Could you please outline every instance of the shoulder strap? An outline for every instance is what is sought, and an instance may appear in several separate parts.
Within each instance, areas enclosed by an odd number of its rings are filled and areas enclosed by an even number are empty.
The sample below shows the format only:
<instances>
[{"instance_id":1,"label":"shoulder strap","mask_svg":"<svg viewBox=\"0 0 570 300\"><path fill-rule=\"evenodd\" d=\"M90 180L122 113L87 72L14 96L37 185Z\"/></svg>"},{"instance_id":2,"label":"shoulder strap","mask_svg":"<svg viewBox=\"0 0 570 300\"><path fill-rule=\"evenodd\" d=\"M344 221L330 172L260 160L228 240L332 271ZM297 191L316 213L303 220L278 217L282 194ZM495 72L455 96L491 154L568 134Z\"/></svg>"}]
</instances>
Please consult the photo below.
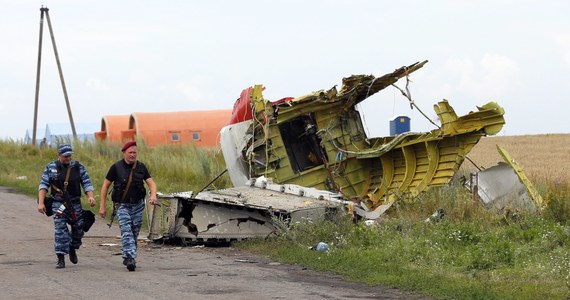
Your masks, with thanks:
<instances>
[{"instance_id":1,"label":"shoulder strap","mask_svg":"<svg viewBox=\"0 0 570 300\"><path fill-rule=\"evenodd\" d=\"M134 170L137 166L137 160L136 160L133 166L129 175L127 183L122 195L121 200L121 202L123 202L126 196L126 195L131 183Z\"/></svg>"},{"instance_id":2,"label":"shoulder strap","mask_svg":"<svg viewBox=\"0 0 570 300\"><path fill-rule=\"evenodd\" d=\"M71 168L72 168L70 164L67 168L66 176L64 182L63 192L65 193L68 185L68 182L70 174Z\"/></svg>"},{"instance_id":3,"label":"shoulder strap","mask_svg":"<svg viewBox=\"0 0 570 300\"><path fill-rule=\"evenodd\" d=\"M63 190L60 189L52 183L52 185L51 183L52 189L56 190L57 192L62 194L65 193L68 185L68 181L70 176L71 166L70 164L67 168L66 176L64 180L64 183Z\"/></svg>"},{"instance_id":4,"label":"shoulder strap","mask_svg":"<svg viewBox=\"0 0 570 300\"><path fill-rule=\"evenodd\" d=\"M71 163L67 168L66 176L64 182L63 192L64 196L64 204L66 208L71 208L73 207L70 200L68 195L67 195L66 191L68 184L68 182L72 166L71 167ZM71 211L71 221L74 222L77 220L76 212L73 208Z\"/></svg>"}]
</instances>

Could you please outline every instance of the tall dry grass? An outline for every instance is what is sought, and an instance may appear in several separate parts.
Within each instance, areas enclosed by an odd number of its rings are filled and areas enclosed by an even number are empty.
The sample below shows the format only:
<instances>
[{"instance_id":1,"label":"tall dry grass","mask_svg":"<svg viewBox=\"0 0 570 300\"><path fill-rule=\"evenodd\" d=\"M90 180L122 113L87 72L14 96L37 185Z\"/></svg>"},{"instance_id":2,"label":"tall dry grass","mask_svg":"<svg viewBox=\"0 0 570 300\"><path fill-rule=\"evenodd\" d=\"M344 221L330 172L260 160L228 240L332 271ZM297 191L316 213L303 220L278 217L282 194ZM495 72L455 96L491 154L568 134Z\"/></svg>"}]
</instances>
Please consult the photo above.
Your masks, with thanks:
<instances>
[{"instance_id":1,"label":"tall dry grass","mask_svg":"<svg viewBox=\"0 0 570 300\"><path fill-rule=\"evenodd\" d=\"M530 180L538 184L545 184L549 186L561 187L570 185L570 134L546 134L544 135L504 136L484 137L473 149L468 156L477 166L485 168L491 167L503 161L497 150L496 146L498 145L505 149L522 169ZM465 161L461 167L467 171L475 171L476 169L471 162Z\"/></svg>"}]
</instances>

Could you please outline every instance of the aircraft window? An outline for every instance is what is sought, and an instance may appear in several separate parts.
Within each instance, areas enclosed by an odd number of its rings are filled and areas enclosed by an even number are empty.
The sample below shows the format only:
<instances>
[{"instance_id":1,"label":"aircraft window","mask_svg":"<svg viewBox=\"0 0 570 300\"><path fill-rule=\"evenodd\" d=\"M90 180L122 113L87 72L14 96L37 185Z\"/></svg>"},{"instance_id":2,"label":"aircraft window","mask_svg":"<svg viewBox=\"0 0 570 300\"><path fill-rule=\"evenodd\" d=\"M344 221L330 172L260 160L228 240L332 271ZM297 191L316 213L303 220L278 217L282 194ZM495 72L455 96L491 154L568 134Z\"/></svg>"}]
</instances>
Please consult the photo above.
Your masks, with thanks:
<instances>
[{"instance_id":1,"label":"aircraft window","mask_svg":"<svg viewBox=\"0 0 570 300\"><path fill-rule=\"evenodd\" d=\"M305 115L283 124L279 125L280 133L290 161L293 171L297 173L323 164L324 151L322 149L320 145L320 139L316 134L317 128L313 118L309 115Z\"/></svg>"}]
</instances>

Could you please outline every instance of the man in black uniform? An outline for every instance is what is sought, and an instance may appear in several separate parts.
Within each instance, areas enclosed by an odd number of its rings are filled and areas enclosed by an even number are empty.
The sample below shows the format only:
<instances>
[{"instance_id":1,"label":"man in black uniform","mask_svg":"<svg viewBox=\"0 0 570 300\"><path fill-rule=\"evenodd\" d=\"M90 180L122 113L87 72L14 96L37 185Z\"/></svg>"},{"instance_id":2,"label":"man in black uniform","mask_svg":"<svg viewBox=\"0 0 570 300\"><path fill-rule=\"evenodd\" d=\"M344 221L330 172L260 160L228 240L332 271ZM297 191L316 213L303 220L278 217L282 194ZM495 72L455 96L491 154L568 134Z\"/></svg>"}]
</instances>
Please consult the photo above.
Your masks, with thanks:
<instances>
[{"instance_id":1,"label":"man in black uniform","mask_svg":"<svg viewBox=\"0 0 570 300\"><path fill-rule=\"evenodd\" d=\"M144 183L148 185L150 192L149 203L153 205L157 204L157 188L148 170L144 164L137 160L137 146L135 141L129 141L122 148L123 158L112 165L109 170L103 183L101 191L101 198L99 214L102 218L106 218L106 209L105 205L108 189L113 182L113 189L111 196L118 219L121 234L123 263L129 271L134 271L136 267L137 249L137 240L142 224L142 217L145 206L145 201L146 191Z\"/></svg>"}]
</instances>

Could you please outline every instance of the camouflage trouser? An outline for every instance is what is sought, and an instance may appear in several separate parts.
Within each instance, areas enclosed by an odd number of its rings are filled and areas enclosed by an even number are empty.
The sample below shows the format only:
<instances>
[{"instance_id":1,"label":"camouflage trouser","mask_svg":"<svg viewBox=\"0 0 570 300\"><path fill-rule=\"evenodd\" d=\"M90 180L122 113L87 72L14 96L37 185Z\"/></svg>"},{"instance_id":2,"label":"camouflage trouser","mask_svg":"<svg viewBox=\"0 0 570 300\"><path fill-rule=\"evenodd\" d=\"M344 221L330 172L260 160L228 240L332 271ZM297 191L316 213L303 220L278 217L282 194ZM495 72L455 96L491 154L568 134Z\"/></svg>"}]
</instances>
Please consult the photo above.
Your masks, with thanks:
<instances>
[{"instance_id":1,"label":"camouflage trouser","mask_svg":"<svg viewBox=\"0 0 570 300\"><path fill-rule=\"evenodd\" d=\"M142 217L145 206L145 201L141 201L135 204L125 203L121 204L117 210L117 215L121 232L122 250L122 258L137 258L137 240L142 224Z\"/></svg>"},{"instance_id":2,"label":"camouflage trouser","mask_svg":"<svg viewBox=\"0 0 570 300\"><path fill-rule=\"evenodd\" d=\"M52 208L54 219L54 231L55 241L54 246L56 254L68 254L70 248L79 249L82 243L82 237L84 236L83 225L83 210L80 201L72 201L72 205L77 217L77 221L72 224L71 223L71 216L70 209L66 209L63 214L59 217L56 216L56 211L63 203L54 201ZM71 230L69 229L68 224L71 224Z\"/></svg>"}]
</instances>

